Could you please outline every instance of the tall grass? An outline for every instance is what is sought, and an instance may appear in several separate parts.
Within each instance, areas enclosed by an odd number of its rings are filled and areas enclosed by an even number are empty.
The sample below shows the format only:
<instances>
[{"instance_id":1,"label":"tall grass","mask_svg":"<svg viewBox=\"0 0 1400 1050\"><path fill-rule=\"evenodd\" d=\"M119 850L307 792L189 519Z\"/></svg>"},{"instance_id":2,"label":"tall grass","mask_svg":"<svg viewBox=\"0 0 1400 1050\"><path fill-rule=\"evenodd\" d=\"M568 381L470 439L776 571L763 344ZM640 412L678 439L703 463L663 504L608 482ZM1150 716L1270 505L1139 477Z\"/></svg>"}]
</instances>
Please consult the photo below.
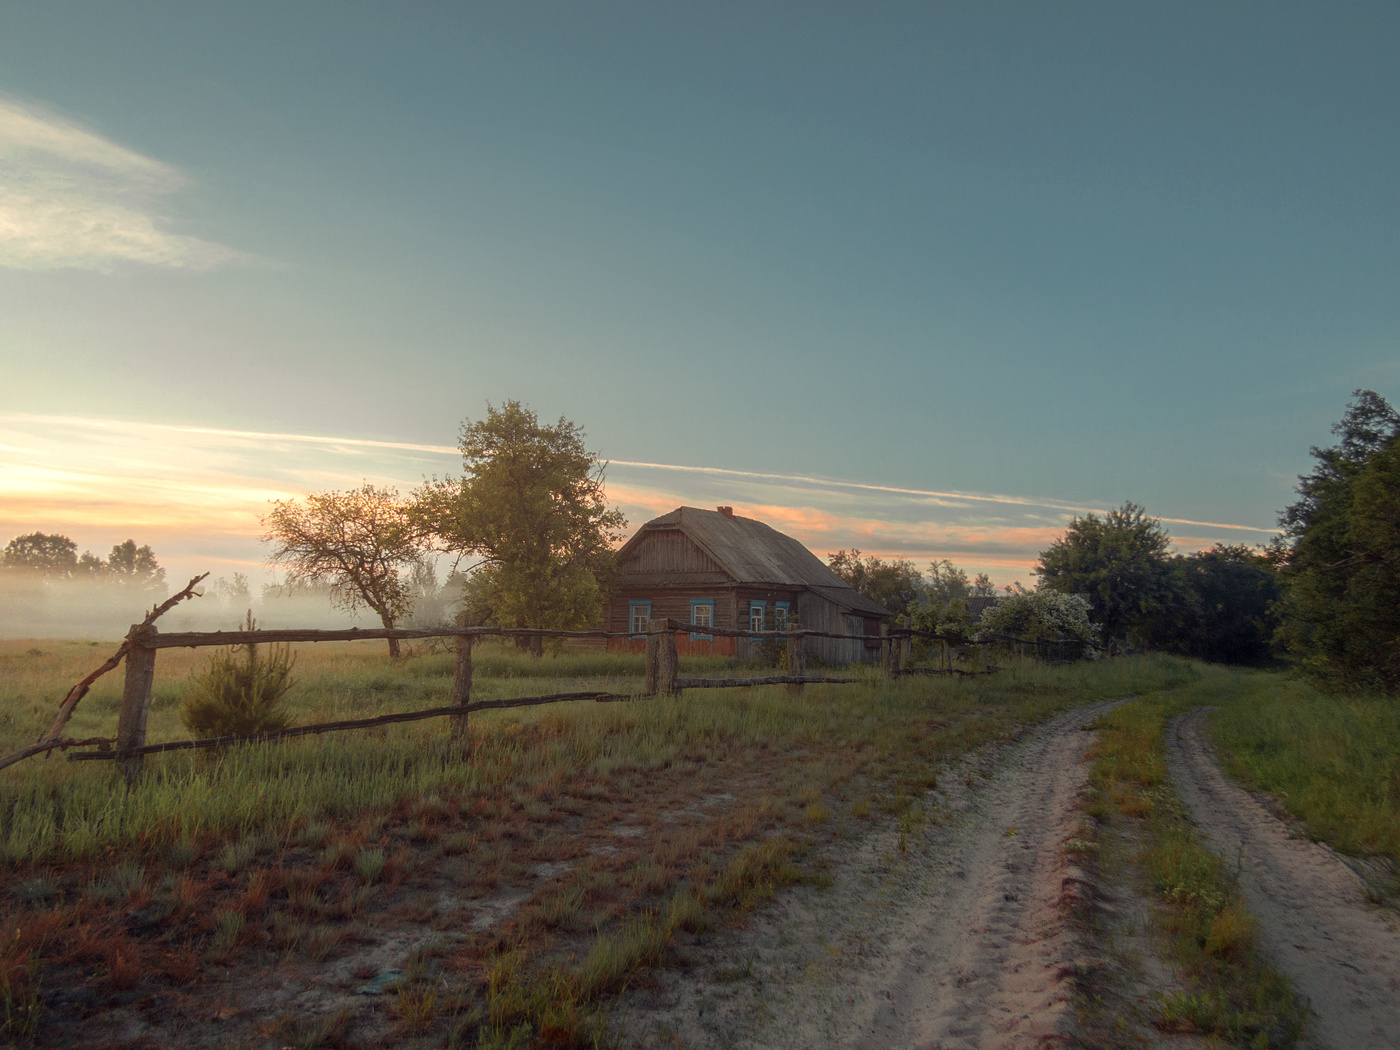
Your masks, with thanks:
<instances>
[{"instance_id":1,"label":"tall grass","mask_svg":"<svg viewBox=\"0 0 1400 1050\"><path fill-rule=\"evenodd\" d=\"M462 799L567 779L605 781L616 774L662 769L692 755L719 762L733 751L846 750L864 775L916 786L943 759L1011 732L1014 726L1077 703L1180 684L1197 672L1180 660L1144 658L1058 668L1019 663L997 675L968 680L919 679L811 688L796 698L780 688L692 691L678 699L653 698L603 706L586 702L472 716L470 761L450 749L445 726L427 723L231 749L219 756L185 752L148 758L144 775L128 789L107 763L29 762L0 774L0 858L10 864L92 857L109 848L167 851L173 844L263 834L284 837L313 821L354 817L432 795ZM431 656L395 662L361 651L314 650L300 659L301 680L288 705L317 717L370 713L440 703L450 683L451 662ZM1 712L19 722L45 697L10 693ZM152 740L173 729L174 701L152 712ZM157 688L178 693L182 664L171 659ZM478 696L516 683L482 676ZM100 702L86 731L111 729L114 715L102 723ZM551 691L569 680L531 680L529 691ZM60 673L48 672L48 688L58 693ZM62 671L71 670L72 653L61 651ZM31 685L45 676L30 671Z\"/></svg>"},{"instance_id":2,"label":"tall grass","mask_svg":"<svg viewBox=\"0 0 1400 1050\"><path fill-rule=\"evenodd\" d=\"M1378 854L1400 864L1400 702L1380 697L1348 696L1321 692L1307 683L1272 674L1243 676L1234 694L1211 716L1210 727L1228 771L1235 777L1282 800L1289 810L1306 823L1310 834L1355 855Z\"/></svg>"}]
</instances>

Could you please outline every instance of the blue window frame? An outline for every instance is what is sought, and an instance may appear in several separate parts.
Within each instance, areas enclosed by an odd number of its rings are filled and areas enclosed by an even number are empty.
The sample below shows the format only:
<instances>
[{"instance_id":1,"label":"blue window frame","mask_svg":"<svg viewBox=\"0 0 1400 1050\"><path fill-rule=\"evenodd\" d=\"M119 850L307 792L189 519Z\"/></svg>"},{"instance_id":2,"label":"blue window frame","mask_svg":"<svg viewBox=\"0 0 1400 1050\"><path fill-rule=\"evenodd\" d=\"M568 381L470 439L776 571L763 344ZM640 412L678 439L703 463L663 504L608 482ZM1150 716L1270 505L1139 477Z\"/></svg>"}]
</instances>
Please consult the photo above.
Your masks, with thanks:
<instances>
[{"instance_id":1,"label":"blue window frame","mask_svg":"<svg viewBox=\"0 0 1400 1050\"><path fill-rule=\"evenodd\" d=\"M640 637L645 635L651 615L652 604L650 600L629 600L629 631L633 637Z\"/></svg>"},{"instance_id":2,"label":"blue window frame","mask_svg":"<svg viewBox=\"0 0 1400 1050\"><path fill-rule=\"evenodd\" d=\"M700 627L714 627L714 599L690 599L691 614L690 621L693 625ZM713 634L691 632L690 640L713 640Z\"/></svg>"},{"instance_id":3,"label":"blue window frame","mask_svg":"<svg viewBox=\"0 0 1400 1050\"><path fill-rule=\"evenodd\" d=\"M751 631L756 632L761 632L765 630L765 613L766 607L764 602L760 601L751 601L749 609L749 626Z\"/></svg>"},{"instance_id":4,"label":"blue window frame","mask_svg":"<svg viewBox=\"0 0 1400 1050\"><path fill-rule=\"evenodd\" d=\"M787 630L789 626L790 608L790 602L775 602L774 629L780 631Z\"/></svg>"}]
</instances>

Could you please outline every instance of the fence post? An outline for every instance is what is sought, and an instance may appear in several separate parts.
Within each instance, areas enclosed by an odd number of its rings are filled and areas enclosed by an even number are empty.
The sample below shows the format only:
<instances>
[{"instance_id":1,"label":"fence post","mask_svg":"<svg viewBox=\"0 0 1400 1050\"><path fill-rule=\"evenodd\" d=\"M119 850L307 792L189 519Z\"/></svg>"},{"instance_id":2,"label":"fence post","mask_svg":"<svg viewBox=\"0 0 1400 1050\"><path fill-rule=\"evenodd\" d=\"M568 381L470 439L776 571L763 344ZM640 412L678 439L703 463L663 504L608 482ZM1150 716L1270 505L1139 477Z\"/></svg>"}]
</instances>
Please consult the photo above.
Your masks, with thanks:
<instances>
[{"instance_id":1,"label":"fence post","mask_svg":"<svg viewBox=\"0 0 1400 1050\"><path fill-rule=\"evenodd\" d=\"M116 746L118 750L143 746L146 741L146 728L151 699L157 649L142 643L153 639L159 631L152 625L132 636L132 644L127 653L123 696L118 721ZM128 782L134 781L142 768L142 756L131 756L122 760L121 769ZM133 625L133 633L138 626Z\"/></svg>"},{"instance_id":2,"label":"fence post","mask_svg":"<svg viewBox=\"0 0 1400 1050\"><path fill-rule=\"evenodd\" d=\"M911 662L912 654L912 636L906 635L901 637L899 644L898 661L898 669L902 672L908 668Z\"/></svg>"},{"instance_id":3,"label":"fence post","mask_svg":"<svg viewBox=\"0 0 1400 1050\"><path fill-rule=\"evenodd\" d=\"M457 638L457 655L451 701L452 706L465 706L470 703L472 692L472 652L473 640L471 636L463 635ZM466 712L452 716L451 737L454 743L459 745L469 754L470 748L468 729L468 716Z\"/></svg>"},{"instance_id":4,"label":"fence post","mask_svg":"<svg viewBox=\"0 0 1400 1050\"><path fill-rule=\"evenodd\" d=\"M660 650L660 633L655 625L648 621L645 655L645 676L644 695L653 696L657 693Z\"/></svg>"},{"instance_id":5,"label":"fence post","mask_svg":"<svg viewBox=\"0 0 1400 1050\"><path fill-rule=\"evenodd\" d=\"M889 636L889 629L887 623L880 623L880 661L882 674L887 677L894 677L891 640Z\"/></svg>"},{"instance_id":6,"label":"fence post","mask_svg":"<svg viewBox=\"0 0 1400 1050\"><path fill-rule=\"evenodd\" d=\"M806 661L805 636L799 635L790 635L787 639L787 672L789 676L798 677L806 676ZM802 682L788 684L788 694L793 695L800 695L804 687Z\"/></svg>"},{"instance_id":7,"label":"fence post","mask_svg":"<svg viewBox=\"0 0 1400 1050\"><path fill-rule=\"evenodd\" d=\"M678 657L675 632L672 628L671 621L667 620L665 628L659 637L659 648L657 664L657 692L664 696L675 696L681 692L677 686L678 672Z\"/></svg>"}]
</instances>

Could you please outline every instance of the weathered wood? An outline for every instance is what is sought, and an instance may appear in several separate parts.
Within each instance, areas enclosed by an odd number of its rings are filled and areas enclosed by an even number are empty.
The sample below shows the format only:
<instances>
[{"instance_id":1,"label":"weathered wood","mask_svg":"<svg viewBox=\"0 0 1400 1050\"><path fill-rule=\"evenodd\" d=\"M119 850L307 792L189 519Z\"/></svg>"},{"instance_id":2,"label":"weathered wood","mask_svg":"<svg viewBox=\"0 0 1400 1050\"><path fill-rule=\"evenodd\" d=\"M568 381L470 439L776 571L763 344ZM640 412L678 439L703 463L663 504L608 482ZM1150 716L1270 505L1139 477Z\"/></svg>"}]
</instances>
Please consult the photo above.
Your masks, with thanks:
<instances>
[{"instance_id":1,"label":"weathered wood","mask_svg":"<svg viewBox=\"0 0 1400 1050\"><path fill-rule=\"evenodd\" d=\"M650 621L646 638L644 674L644 695L653 696L657 694L660 674L661 637L666 630L666 620Z\"/></svg>"},{"instance_id":2,"label":"weathered wood","mask_svg":"<svg viewBox=\"0 0 1400 1050\"><path fill-rule=\"evenodd\" d=\"M149 754L191 749L205 749L243 744L272 742L339 731L377 727L486 710L515 708L581 700L601 702L625 701L635 699L637 695L586 691L473 702L464 708L452 706L359 719L317 724L258 734L176 741L141 746L130 749L75 753L68 756L69 761L127 760Z\"/></svg>"},{"instance_id":3,"label":"weathered wood","mask_svg":"<svg viewBox=\"0 0 1400 1050\"><path fill-rule=\"evenodd\" d=\"M800 678L804 677L806 672L806 656L805 639L799 636L789 638L787 642L786 661L786 667L789 677ZM790 695L800 695L803 690L804 683L799 681L788 684L788 691Z\"/></svg>"},{"instance_id":4,"label":"weathered wood","mask_svg":"<svg viewBox=\"0 0 1400 1050\"><path fill-rule=\"evenodd\" d=\"M134 625L130 637L132 643L126 654L126 670L123 696L119 714L116 743L118 750L129 752L144 745L155 669L156 649L148 643L157 633L157 628L148 625L142 630L139 625ZM133 754L123 760L122 771L129 781L138 776L141 766L141 757Z\"/></svg>"},{"instance_id":5,"label":"weathered wood","mask_svg":"<svg viewBox=\"0 0 1400 1050\"><path fill-rule=\"evenodd\" d=\"M469 636L462 636L457 639L457 652L452 693L452 706L467 708L471 701L473 672L472 665L473 638ZM469 751L468 718L467 711L463 710L461 714L452 716L451 736L464 751Z\"/></svg>"},{"instance_id":6,"label":"weathered wood","mask_svg":"<svg viewBox=\"0 0 1400 1050\"><path fill-rule=\"evenodd\" d=\"M879 648L881 673L886 677L893 677L896 673L894 666L892 642L888 625L881 623L880 628L880 637Z\"/></svg>"},{"instance_id":7,"label":"weathered wood","mask_svg":"<svg viewBox=\"0 0 1400 1050\"><path fill-rule=\"evenodd\" d=\"M676 684L678 676L678 657L675 632L667 631L660 635L657 665L657 694L664 696L677 696L680 691Z\"/></svg>"},{"instance_id":8,"label":"weathered wood","mask_svg":"<svg viewBox=\"0 0 1400 1050\"><path fill-rule=\"evenodd\" d=\"M605 638L626 636L601 630L574 631L518 628L441 626L432 628L411 629L357 628L328 630L316 629L287 629L246 631L174 632L160 636L156 648L217 646L259 643L317 642L398 639L405 640L446 637Z\"/></svg>"}]
</instances>

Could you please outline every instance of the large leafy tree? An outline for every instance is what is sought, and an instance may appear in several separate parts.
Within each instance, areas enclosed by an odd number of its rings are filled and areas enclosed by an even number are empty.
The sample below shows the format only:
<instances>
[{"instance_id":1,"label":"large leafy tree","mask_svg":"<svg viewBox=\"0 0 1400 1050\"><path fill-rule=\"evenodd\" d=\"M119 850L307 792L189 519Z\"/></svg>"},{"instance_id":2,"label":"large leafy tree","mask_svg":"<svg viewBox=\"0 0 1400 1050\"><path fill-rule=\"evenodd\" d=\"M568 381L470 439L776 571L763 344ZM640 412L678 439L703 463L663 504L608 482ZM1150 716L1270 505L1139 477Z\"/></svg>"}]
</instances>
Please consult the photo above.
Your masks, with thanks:
<instances>
[{"instance_id":1,"label":"large leafy tree","mask_svg":"<svg viewBox=\"0 0 1400 1050\"><path fill-rule=\"evenodd\" d=\"M262 520L266 541L273 545L271 561L286 567L288 584L322 584L330 587L333 598L350 611L367 606L389 630L411 607L410 573L424 559L425 547L410 519L409 504L394 491L367 484L358 489L309 495L302 500L277 500ZM388 639L390 657L400 656L399 640Z\"/></svg>"},{"instance_id":2,"label":"large leafy tree","mask_svg":"<svg viewBox=\"0 0 1400 1050\"><path fill-rule=\"evenodd\" d=\"M165 569L158 564L152 548L148 545L137 546L132 538L113 546L102 572L109 578L124 584L148 590L159 590L165 586Z\"/></svg>"},{"instance_id":3,"label":"large leafy tree","mask_svg":"<svg viewBox=\"0 0 1400 1050\"><path fill-rule=\"evenodd\" d=\"M1380 394L1358 389L1342 420L1332 430L1341 440L1333 447L1312 449L1316 465L1311 473L1299 478L1299 498L1279 518L1288 541L1278 551L1285 589L1279 638L1292 662L1317 679L1345 688L1375 688L1391 693L1400 692L1400 417Z\"/></svg>"},{"instance_id":4,"label":"large leafy tree","mask_svg":"<svg viewBox=\"0 0 1400 1050\"><path fill-rule=\"evenodd\" d=\"M27 572L48 578L67 578L73 576L78 570L77 544L65 535L35 532L16 537L9 542L0 554L0 564L5 568Z\"/></svg>"},{"instance_id":5,"label":"large leafy tree","mask_svg":"<svg viewBox=\"0 0 1400 1050\"><path fill-rule=\"evenodd\" d=\"M1101 517L1093 513L1073 519L1065 534L1041 554L1036 572L1043 588L1063 593L1083 595L1090 603L1091 619L1100 625L1106 643L1149 642L1158 618L1181 602L1180 591L1168 559L1169 535L1157 520L1147 516L1142 506L1129 502Z\"/></svg>"},{"instance_id":6,"label":"large leafy tree","mask_svg":"<svg viewBox=\"0 0 1400 1050\"><path fill-rule=\"evenodd\" d=\"M862 551L855 549L848 552L844 549L828 556L828 566L856 591L879 603L898 616L908 616L923 596L925 587L922 575L909 559L892 559L887 561L875 556L862 557Z\"/></svg>"},{"instance_id":7,"label":"large leafy tree","mask_svg":"<svg viewBox=\"0 0 1400 1050\"><path fill-rule=\"evenodd\" d=\"M1182 600L1175 612L1164 618L1162 645L1188 655L1214 662L1255 665L1267 663L1272 659L1272 638L1277 626L1275 607L1282 593L1272 557L1246 545L1219 545L1173 560L1173 567L1181 583Z\"/></svg>"},{"instance_id":8,"label":"large leafy tree","mask_svg":"<svg viewBox=\"0 0 1400 1050\"><path fill-rule=\"evenodd\" d=\"M627 522L619 510L607 506L604 488L604 464L586 448L583 428L562 417L553 425L542 424L534 412L516 400L488 407L485 419L464 421L460 438L464 477L431 482L417 493L414 517L442 549L479 559L466 587L467 604L481 620L499 625L543 629L572 629L596 622L613 569L614 549ZM531 648L538 655L543 649L538 637Z\"/></svg>"}]
</instances>

